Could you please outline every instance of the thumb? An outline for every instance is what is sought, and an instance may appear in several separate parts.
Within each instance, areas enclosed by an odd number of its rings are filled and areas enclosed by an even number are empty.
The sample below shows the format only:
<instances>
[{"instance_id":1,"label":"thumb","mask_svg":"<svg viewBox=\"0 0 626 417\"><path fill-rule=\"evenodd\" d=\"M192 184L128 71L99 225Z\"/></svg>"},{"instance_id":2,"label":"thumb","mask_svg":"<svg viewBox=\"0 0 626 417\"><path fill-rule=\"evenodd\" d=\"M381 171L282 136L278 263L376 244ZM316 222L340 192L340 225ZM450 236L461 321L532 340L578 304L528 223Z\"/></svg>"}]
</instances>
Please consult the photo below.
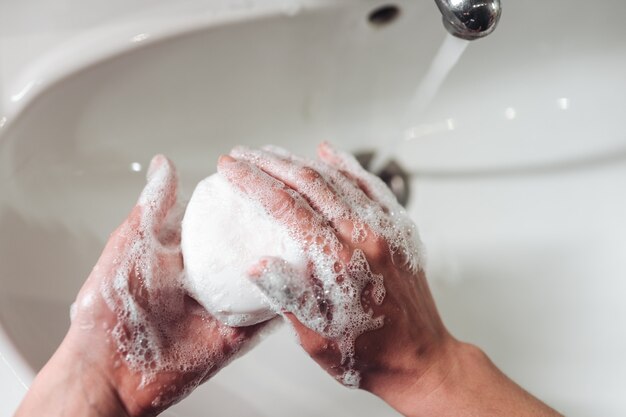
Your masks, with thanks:
<instances>
[{"instance_id":1,"label":"thumb","mask_svg":"<svg viewBox=\"0 0 626 417\"><path fill-rule=\"evenodd\" d=\"M248 279L259 288L269 301L273 309L278 313L283 313L286 311L294 311L298 306L298 300L304 291L298 283L298 277L299 273L286 261L281 258L275 257L263 257L254 265L248 271Z\"/></svg>"},{"instance_id":2,"label":"thumb","mask_svg":"<svg viewBox=\"0 0 626 417\"><path fill-rule=\"evenodd\" d=\"M153 229L156 235L159 235L162 229L166 228L167 219L175 208L177 203L178 181L178 176L175 168L172 162L162 155L157 155L152 159L147 174L147 183L140 196L137 205L141 207L142 221L145 225Z\"/></svg>"},{"instance_id":3,"label":"thumb","mask_svg":"<svg viewBox=\"0 0 626 417\"><path fill-rule=\"evenodd\" d=\"M291 322L299 333L311 331L319 333L324 331L328 324L329 319L321 307L324 303L316 295L316 290L312 280L283 259L274 257L265 257L249 270L248 278L256 285L267 298L275 312L284 316Z\"/></svg>"},{"instance_id":4,"label":"thumb","mask_svg":"<svg viewBox=\"0 0 626 417\"><path fill-rule=\"evenodd\" d=\"M300 339L301 344L306 348L319 342L320 337L315 330L308 328L299 318L308 300L312 299L312 291L307 286L297 270L283 259L275 257L264 257L248 271L248 279L256 285L269 300L272 308L290 322Z\"/></svg>"}]
</instances>

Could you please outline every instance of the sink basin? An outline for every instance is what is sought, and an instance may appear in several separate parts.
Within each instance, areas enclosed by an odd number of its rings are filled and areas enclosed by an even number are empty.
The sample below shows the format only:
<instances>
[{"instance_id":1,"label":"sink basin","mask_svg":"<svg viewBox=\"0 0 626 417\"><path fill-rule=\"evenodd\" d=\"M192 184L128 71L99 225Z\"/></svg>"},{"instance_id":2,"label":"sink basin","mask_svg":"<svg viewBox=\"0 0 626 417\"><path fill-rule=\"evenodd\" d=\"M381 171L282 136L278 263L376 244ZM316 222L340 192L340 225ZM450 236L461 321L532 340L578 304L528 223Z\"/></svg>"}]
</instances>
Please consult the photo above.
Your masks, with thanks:
<instances>
[{"instance_id":1,"label":"sink basin","mask_svg":"<svg viewBox=\"0 0 626 417\"><path fill-rule=\"evenodd\" d=\"M379 149L396 139L401 115L445 36L435 2L410 0L391 1L401 11L394 21L372 24L367 17L385 1L271 1L262 7L253 2L194 1L174 7L156 1L147 11L127 10L117 1L109 7L122 10L90 28L75 26L71 32L55 30L55 39L12 66L6 64L0 88L0 381L15 392L0 415L8 417L22 394L21 381L27 386L63 337L69 321L69 307L110 233L127 215L144 183L146 167L153 153L166 153L178 165L186 197L200 179L214 172L217 157L236 144L255 146L270 143L311 155L317 142L327 139L351 151ZM425 113L415 118L416 136L398 143L397 160L413 174L411 210L428 250L428 277L445 322L458 338L478 344L516 381L567 415L626 415L625 319L626 229L626 136L621 125L626 81L626 29L621 23L626 3L615 0L599 0L594 8L572 8L570 1L507 2L500 26L493 35L470 45ZM297 345L286 326L223 371L165 415L194 417L204 415L208 407L223 416L319 416L395 416L395 411L367 393L345 389L323 373ZM0 48L14 39L0 31ZM584 31L573 30L570 22L584 22Z\"/></svg>"}]
</instances>

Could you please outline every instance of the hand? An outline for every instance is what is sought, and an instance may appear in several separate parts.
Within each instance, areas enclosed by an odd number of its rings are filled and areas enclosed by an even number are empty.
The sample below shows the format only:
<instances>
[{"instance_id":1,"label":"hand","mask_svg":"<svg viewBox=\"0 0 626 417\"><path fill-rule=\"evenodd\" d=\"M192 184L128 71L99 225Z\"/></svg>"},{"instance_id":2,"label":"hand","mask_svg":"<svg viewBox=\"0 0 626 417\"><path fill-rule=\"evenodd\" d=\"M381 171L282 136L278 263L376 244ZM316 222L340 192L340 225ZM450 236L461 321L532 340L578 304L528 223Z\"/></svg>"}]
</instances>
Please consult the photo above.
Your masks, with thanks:
<instances>
[{"instance_id":1,"label":"hand","mask_svg":"<svg viewBox=\"0 0 626 417\"><path fill-rule=\"evenodd\" d=\"M479 348L458 341L451 336L442 323L427 285L420 258L421 251L415 227L382 181L365 171L354 158L323 143L318 150L319 160L305 160L273 147L256 150L237 148L219 161L218 171L248 196L263 205L268 213L290 230L291 236L299 242L309 262L305 277L294 266L275 258L264 259L250 271L252 280L293 325L303 347L318 364L345 385L357 386L376 394L405 416L418 417L439 416L559 416L556 412L530 395L499 371Z\"/></svg>"},{"instance_id":2,"label":"hand","mask_svg":"<svg viewBox=\"0 0 626 417\"><path fill-rule=\"evenodd\" d=\"M319 160L304 160L277 148L258 150L235 148L229 157L222 157L218 171L250 197L260 202L275 219L288 227L295 238L300 241L309 257L309 279L304 282L294 278L295 272L280 259L266 259L252 271L253 280L294 325L304 349L327 371L346 385L356 385L376 393L414 383L445 355L446 347L455 342L445 329L436 309L421 268L418 237L415 227L382 181L363 170L353 157L338 151L326 143L319 147Z\"/></svg>"},{"instance_id":3,"label":"hand","mask_svg":"<svg viewBox=\"0 0 626 417\"><path fill-rule=\"evenodd\" d=\"M101 410L113 409L109 403L117 401L116 408L131 416L153 416L181 399L227 364L262 326L243 328L230 328L219 323L186 294L183 285L183 261L180 248L180 223L182 211L177 205L177 175L171 162L160 155L152 160L148 174L148 183L131 214L112 235L95 267L81 290L73 307L71 327L63 343L31 389L40 397L52 375L69 375L65 390L77 380L82 389L67 395L64 401L66 409L85 400L90 411L81 410L74 415L107 414ZM29 401L25 401L22 409L28 409ZM47 415L55 414L47 407Z\"/></svg>"}]
</instances>

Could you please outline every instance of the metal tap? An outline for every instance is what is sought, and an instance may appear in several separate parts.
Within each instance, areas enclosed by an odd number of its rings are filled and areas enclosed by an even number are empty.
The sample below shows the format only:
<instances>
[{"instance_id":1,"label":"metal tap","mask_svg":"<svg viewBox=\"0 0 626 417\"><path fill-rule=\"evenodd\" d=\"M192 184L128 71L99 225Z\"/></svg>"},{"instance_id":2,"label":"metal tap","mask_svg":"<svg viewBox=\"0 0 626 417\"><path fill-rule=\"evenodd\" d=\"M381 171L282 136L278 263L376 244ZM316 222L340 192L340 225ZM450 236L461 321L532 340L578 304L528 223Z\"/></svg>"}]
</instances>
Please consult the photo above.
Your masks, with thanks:
<instances>
[{"instance_id":1,"label":"metal tap","mask_svg":"<svg viewBox=\"0 0 626 417\"><path fill-rule=\"evenodd\" d=\"M468 40L472 40L481 38L493 32L501 16L501 7L500 0L435 0L437 5L443 16L443 22L448 32L457 37Z\"/></svg>"}]
</instances>

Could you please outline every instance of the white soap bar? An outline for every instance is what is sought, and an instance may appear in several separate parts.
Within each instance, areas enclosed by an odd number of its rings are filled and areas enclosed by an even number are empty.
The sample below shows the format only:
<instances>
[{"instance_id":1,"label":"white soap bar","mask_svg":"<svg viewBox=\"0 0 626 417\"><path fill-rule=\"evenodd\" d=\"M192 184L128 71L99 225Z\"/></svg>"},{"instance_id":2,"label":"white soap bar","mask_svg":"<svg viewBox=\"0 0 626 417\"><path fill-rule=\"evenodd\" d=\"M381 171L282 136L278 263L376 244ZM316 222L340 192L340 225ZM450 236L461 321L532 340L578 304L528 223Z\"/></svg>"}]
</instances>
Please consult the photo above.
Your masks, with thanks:
<instances>
[{"instance_id":1,"label":"white soap bar","mask_svg":"<svg viewBox=\"0 0 626 417\"><path fill-rule=\"evenodd\" d=\"M223 323L232 326L247 326L267 320L276 315L263 294L247 277L247 272L265 256L280 257L298 269L305 264L299 245L290 237L286 228L272 219L258 203L246 197L218 174L214 174L198 184L187 207L182 224L182 250L185 268L187 289L197 301Z\"/></svg>"}]
</instances>

